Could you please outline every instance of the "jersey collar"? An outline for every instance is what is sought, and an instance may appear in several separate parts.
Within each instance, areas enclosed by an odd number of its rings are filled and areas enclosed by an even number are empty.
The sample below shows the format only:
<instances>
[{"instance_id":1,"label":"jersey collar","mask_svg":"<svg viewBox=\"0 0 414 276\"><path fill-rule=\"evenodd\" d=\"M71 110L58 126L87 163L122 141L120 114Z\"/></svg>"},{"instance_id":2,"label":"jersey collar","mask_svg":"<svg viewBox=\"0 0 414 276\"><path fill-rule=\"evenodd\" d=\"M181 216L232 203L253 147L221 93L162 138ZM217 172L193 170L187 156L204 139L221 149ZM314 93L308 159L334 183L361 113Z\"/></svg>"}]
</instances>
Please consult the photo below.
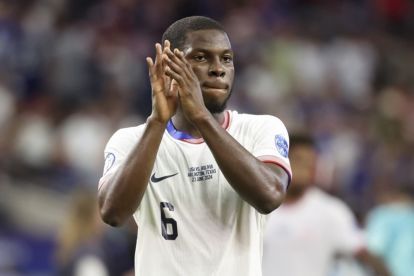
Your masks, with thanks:
<instances>
[{"instance_id":1,"label":"jersey collar","mask_svg":"<svg viewBox=\"0 0 414 276\"><path fill-rule=\"evenodd\" d=\"M167 132L175 139L194 144L199 144L204 142L204 138L198 138L194 137L188 133L181 131L176 129L172 122L172 120L169 120L166 127ZM225 116L224 121L222 125L223 128L226 129L229 127L230 118L229 111L225 111Z\"/></svg>"}]
</instances>

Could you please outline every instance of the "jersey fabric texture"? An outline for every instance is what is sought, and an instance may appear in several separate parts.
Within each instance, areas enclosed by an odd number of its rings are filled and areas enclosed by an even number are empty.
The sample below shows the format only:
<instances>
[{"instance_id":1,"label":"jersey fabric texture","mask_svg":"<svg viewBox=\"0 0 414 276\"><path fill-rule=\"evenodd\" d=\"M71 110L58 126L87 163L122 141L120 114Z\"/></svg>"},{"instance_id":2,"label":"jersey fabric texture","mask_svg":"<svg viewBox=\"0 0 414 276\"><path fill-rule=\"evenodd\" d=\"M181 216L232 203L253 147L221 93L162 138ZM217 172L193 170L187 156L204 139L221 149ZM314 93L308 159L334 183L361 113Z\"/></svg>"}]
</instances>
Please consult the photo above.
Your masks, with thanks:
<instances>
[{"instance_id":1,"label":"jersey fabric texture","mask_svg":"<svg viewBox=\"0 0 414 276\"><path fill-rule=\"evenodd\" d=\"M284 204L268 215L264 238L263 265L263 276L272 276L286 275L291 276L312 276L329 275L336 254L350 255L365 247L364 237L361 229L357 226L356 221L350 209L340 200L316 188L310 188L298 202L291 204Z\"/></svg>"},{"instance_id":2,"label":"jersey fabric texture","mask_svg":"<svg viewBox=\"0 0 414 276\"><path fill-rule=\"evenodd\" d=\"M206 143L201 139L194 139L190 136L175 129L170 121L164 134L160 145L147 189L134 217L138 225L138 234L135 257L135 275L155 276L164 275L261 275L262 237L265 216L259 213L236 193L223 175ZM235 111L226 111L223 126L231 136L256 157L264 162L271 162L279 165L292 177L288 155L288 133L283 123L276 117L265 115L257 115L239 114ZM104 173L99 185L103 185L122 165L128 155L139 140L145 128L146 125L118 130L109 141L105 150L106 159Z\"/></svg>"}]
</instances>

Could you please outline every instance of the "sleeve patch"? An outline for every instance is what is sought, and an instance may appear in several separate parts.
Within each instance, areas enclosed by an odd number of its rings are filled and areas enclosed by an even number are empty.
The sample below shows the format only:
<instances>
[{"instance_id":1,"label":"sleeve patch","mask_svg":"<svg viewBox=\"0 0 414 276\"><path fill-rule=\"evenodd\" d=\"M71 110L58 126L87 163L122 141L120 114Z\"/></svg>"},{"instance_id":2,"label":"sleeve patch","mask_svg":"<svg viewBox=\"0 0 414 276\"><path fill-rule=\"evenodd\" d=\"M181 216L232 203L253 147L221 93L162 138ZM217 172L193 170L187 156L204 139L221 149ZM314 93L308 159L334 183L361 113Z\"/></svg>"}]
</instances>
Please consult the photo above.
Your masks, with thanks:
<instances>
[{"instance_id":1,"label":"sleeve patch","mask_svg":"<svg viewBox=\"0 0 414 276\"><path fill-rule=\"evenodd\" d=\"M284 157L287 158L288 156L288 150L289 152L287 140L281 135L280 136L279 134L275 136L275 143L277 151Z\"/></svg>"}]
</instances>

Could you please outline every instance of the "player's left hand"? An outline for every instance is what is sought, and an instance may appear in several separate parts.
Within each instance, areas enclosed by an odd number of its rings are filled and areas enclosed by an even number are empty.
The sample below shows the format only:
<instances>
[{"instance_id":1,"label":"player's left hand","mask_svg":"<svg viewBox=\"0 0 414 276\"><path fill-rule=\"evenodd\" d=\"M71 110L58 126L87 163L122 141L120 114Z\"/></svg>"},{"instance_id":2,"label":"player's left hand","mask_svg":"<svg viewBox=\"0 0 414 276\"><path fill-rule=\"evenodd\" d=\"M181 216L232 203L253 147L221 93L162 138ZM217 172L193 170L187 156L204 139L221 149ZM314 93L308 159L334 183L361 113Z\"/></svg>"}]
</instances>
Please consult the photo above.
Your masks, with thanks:
<instances>
[{"instance_id":1,"label":"player's left hand","mask_svg":"<svg viewBox=\"0 0 414 276\"><path fill-rule=\"evenodd\" d=\"M184 53L175 48L173 53L169 48L163 56L164 60L167 65L165 70L165 74L177 82L179 98L182 109L187 119L192 122L209 112L205 106L198 78L193 71L191 66L185 58Z\"/></svg>"}]
</instances>

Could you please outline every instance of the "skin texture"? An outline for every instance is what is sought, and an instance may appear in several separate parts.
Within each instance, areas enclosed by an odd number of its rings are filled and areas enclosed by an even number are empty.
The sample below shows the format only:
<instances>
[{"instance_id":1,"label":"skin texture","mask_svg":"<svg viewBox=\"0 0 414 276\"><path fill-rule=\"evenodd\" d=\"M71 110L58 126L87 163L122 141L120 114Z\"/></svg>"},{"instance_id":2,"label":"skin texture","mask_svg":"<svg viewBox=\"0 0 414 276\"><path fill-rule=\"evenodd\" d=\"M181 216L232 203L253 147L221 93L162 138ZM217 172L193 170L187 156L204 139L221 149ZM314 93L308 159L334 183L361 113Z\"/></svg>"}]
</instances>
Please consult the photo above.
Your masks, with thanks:
<instances>
[{"instance_id":1,"label":"skin texture","mask_svg":"<svg viewBox=\"0 0 414 276\"><path fill-rule=\"evenodd\" d=\"M269 213L279 206L283 200L288 180L288 175L283 169L276 165L261 162L247 151L220 126L224 119L224 109L226 101L230 97L234 76L233 54L229 40L226 33L216 30L201 30L187 33L186 40L182 51L177 49L171 50L167 40L163 46L156 44L156 56L155 61L147 57L152 91L152 114L148 117L146 126L143 136L132 151L124 165L99 191L99 199L101 216L106 223L115 226L121 225L127 218L131 216L139 205L145 192L167 122L171 119L177 129L189 133L195 137L202 137L212 152L221 170L230 184L241 197L261 213Z\"/></svg>"}]
</instances>

